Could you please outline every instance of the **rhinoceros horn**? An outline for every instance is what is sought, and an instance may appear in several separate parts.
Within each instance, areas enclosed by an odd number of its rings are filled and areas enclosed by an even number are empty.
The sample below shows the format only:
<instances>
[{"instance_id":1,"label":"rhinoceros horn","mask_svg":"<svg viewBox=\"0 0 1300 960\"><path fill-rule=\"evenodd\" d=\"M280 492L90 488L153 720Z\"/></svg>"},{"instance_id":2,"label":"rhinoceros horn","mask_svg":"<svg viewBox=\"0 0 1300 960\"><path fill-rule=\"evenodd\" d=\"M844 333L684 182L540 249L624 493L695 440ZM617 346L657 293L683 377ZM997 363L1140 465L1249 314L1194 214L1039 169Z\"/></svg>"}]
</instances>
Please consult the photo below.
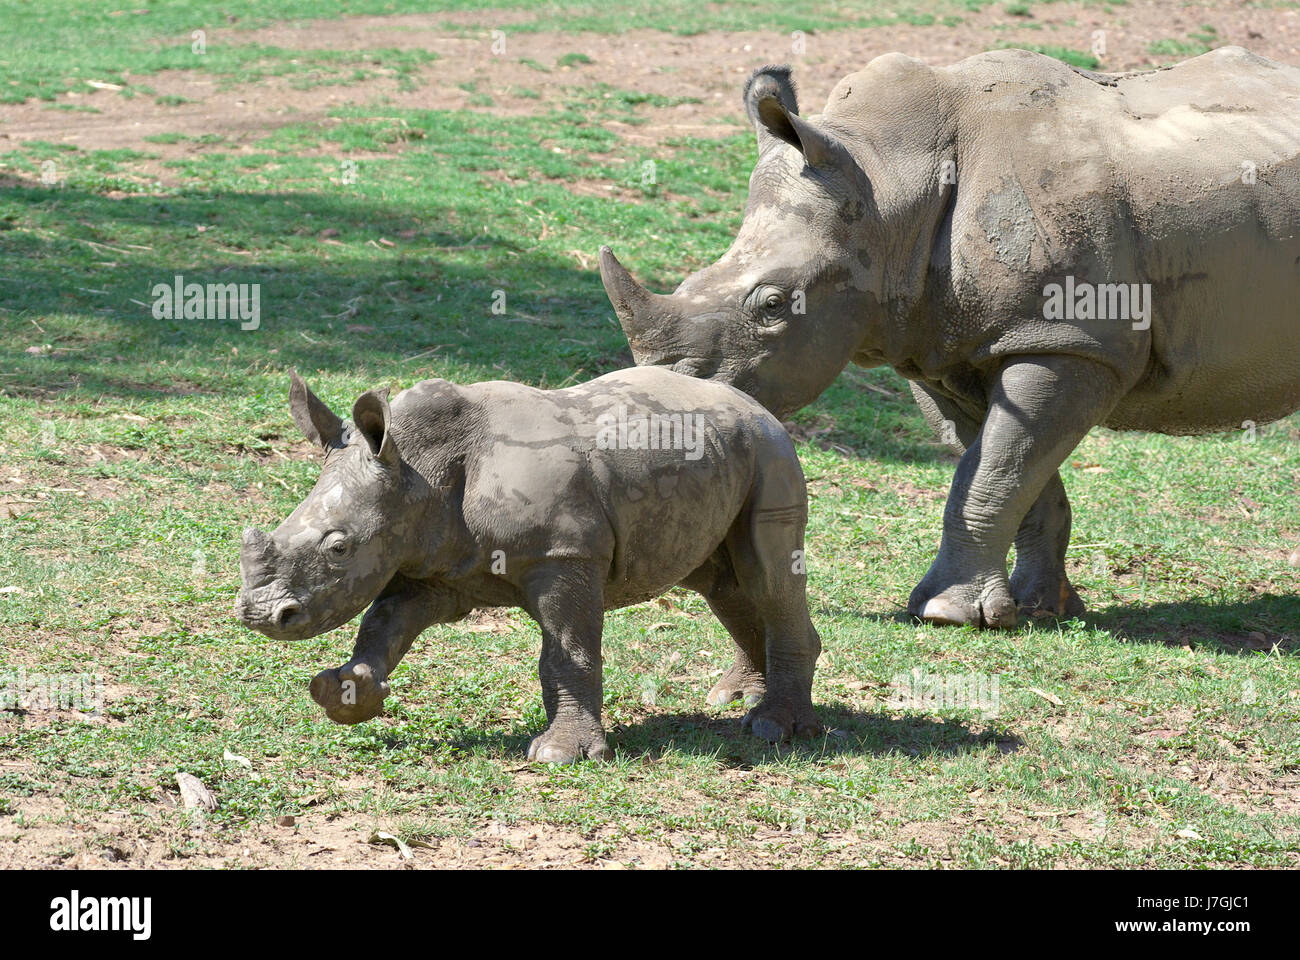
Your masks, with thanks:
<instances>
[{"instance_id":1,"label":"rhinoceros horn","mask_svg":"<svg viewBox=\"0 0 1300 960\"><path fill-rule=\"evenodd\" d=\"M654 338L655 325L662 325L666 304L662 302L672 298L651 293L639 284L617 259L608 245L600 248L600 271L603 284L626 336L635 350Z\"/></svg>"}]
</instances>

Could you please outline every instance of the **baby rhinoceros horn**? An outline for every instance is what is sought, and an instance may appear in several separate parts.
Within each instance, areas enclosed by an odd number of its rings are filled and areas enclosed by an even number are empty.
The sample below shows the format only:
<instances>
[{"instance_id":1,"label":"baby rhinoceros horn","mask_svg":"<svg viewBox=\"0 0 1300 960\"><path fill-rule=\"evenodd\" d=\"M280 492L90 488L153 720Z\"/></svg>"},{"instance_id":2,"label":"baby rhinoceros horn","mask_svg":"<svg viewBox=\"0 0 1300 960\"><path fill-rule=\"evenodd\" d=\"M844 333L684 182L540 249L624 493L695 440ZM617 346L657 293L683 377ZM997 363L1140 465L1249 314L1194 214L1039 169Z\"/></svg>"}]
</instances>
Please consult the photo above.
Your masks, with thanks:
<instances>
[{"instance_id":1,"label":"baby rhinoceros horn","mask_svg":"<svg viewBox=\"0 0 1300 960\"><path fill-rule=\"evenodd\" d=\"M246 587L256 587L264 584L274 577L273 561L274 545L272 539L261 530L254 528L246 528L243 534L241 543L240 560L241 576Z\"/></svg>"}]
</instances>

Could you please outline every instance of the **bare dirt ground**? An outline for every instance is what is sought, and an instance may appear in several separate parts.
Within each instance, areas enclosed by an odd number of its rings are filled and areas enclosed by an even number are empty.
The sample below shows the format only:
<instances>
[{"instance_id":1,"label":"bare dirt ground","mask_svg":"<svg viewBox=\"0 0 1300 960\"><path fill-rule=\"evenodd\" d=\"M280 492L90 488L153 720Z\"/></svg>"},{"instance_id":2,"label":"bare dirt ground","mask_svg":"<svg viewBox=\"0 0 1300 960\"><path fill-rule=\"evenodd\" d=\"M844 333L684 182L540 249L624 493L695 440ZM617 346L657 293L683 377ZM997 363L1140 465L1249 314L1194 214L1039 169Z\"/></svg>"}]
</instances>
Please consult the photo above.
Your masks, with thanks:
<instances>
[{"instance_id":1,"label":"bare dirt ground","mask_svg":"<svg viewBox=\"0 0 1300 960\"><path fill-rule=\"evenodd\" d=\"M644 147L681 135L704 136L732 133L744 123L737 98L746 75L762 63L787 62L794 65L805 112L818 110L837 80L883 53L898 50L939 66L998 45L1054 45L1085 52L1093 49L1096 31L1105 31L1101 70L1117 71L1150 67L1166 59L1147 53L1151 42L1181 38L1207 24L1215 28L1220 42L1238 44L1273 59L1300 64L1300 17L1295 12L1252 8L1240 3L1213 8L1156 0L1117 8L1109 15L1096 7L1066 2L1032 8L1033 17L1011 16L999 5L965 17L959 26L901 26L809 33L802 54L796 53L790 36L774 32L708 32L688 37L641 29L617 35L510 31L510 25L530 18L520 11L474 13L472 23L491 23L506 32L505 51L494 54L491 31L450 15L367 17L282 24L263 29L213 31L208 46L255 44L305 50L425 49L441 58L417 72L415 89L404 89L396 75L298 90L291 77L268 78L253 84L232 85L201 71L171 71L129 79L191 102L163 107L148 96L124 97L105 89L64 96L62 101L96 108L100 113L67 112L38 101L0 107L0 139L57 141L88 149L134 148L168 159L205 149L195 144L150 144L144 138L161 134L220 135L225 141L215 149L251 149L250 142L283 124L326 122L331 109L382 102L398 108L477 110L499 115L542 114L564 99L568 87L598 85L700 101L667 107L638 106L643 123L618 130L626 139ZM591 63L558 67L557 60L570 52L586 55Z\"/></svg>"}]
</instances>

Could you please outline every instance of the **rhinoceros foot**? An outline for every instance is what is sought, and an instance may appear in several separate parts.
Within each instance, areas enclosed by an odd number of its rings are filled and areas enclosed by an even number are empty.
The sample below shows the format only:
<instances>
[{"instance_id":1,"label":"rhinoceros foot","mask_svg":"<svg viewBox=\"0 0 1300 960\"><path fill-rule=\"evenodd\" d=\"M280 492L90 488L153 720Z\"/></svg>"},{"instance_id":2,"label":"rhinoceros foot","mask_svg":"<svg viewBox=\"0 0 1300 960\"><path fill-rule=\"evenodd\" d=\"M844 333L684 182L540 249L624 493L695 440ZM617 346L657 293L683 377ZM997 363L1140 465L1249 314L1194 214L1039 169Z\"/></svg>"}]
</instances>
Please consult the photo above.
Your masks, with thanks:
<instances>
[{"instance_id":1,"label":"rhinoceros foot","mask_svg":"<svg viewBox=\"0 0 1300 960\"><path fill-rule=\"evenodd\" d=\"M963 583L955 584L935 593L929 585L931 578L928 574L926 579L913 591L908 604L909 613L916 618L937 625L970 625L981 627L1008 629L1017 625L1017 605L1011 595L1004 577L999 581L995 580L982 588Z\"/></svg>"},{"instance_id":2,"label":"rhinoceros foot","mask_svg":"<svg viewBox=\"0 0 1300 960\"><path fill-rule=\"evenodd\" d=\"M597 761L612 761L615 753L607 744L600 729L591 731L575 724L553 723L550 727L531 741L526 757L531 762L565 764L578 762L585 758Z\"/></svg>"},{"instance_id":3,"label":"rhinoceros foot","mask_svg":"<svg viewBox=\"0 0 1300 960\"><path fill-rule=\"evenodd\" d=\"M802 698L797 701L791 698L767 694L760 703L748 712L742 721L742 727L761 739L774 743L786 742L793 736L814 736L824 731L816 715L810 699Z\"/></svg>"},{"instance_id":4,"label":"rhinoceros foot","mask_svg":"<svg viewBox=\"0 0 1300 960\"><path fill-rule=\"evenodd\" d=\"M310 684L310 693L313 699L324 708L328 717L337 724L356 724L381 714L384 700L390 692L390 686L366 663L350 663L338 668L325 670L315 676Z\"/></svg>"},{"instance_id":5,"label":"rhinoceros foot","mask_svg":"<svg viewBox=\"0 0 1300 960\"><path fill-rule=\"evenodd\" d=\"M1065 575L1041 577L1025 584L1013 576L1012 589L1020 614L1035 620L1056 618L1067 619L1084 616L1086 608L1078 593Z\"/></svg>"},{"instance_id":6,"label":"rhinoceros foot","mask_svg":"<svg viewBox=\"0 0 1300 960\"><path fill-rule=\"evenodd\" d=\"M707 696L706 701L709 706L720 707L742 698L747 707L756 706L763 698L765 691L765 680L761 673L736 662L727 670L712 687Z\"/></svg>"}]
</instances>

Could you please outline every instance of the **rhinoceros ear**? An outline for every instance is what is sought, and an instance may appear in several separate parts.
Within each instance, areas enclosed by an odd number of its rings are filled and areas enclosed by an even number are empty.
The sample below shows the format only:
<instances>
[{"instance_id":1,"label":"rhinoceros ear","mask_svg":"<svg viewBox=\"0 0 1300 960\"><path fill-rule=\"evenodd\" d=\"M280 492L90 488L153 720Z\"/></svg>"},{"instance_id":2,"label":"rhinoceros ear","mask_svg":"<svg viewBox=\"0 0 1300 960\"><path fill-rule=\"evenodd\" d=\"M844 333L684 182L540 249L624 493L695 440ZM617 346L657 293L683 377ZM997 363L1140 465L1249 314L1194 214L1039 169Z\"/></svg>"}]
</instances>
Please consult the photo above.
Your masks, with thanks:
<instances>
[{"instance_id":1,"label":"rhinoceros ear","mask_svg":"<svg viewBox=\"0 0 1300 960\"><path fill-rule=\"evenodd\" d=\"M742 95L746 112L756 131L760 155L764 153L780 139L797 146L797 139L786 117L798 114L797 94L789 66L776 66L770 65L756 69L746 82Z\"/></svg>"},{"instance_id":2,"label":"rhinoceros ear","mask_svg":"<svg viewBox=\"0 0 1300 960\"><path fill-rule=\"evenodd\" d=\"M343 446L344 423L308 387L296 371L292 371L289 399L292 418L308 440L326 448Z\"/></svg>"},{"instance_id":3,"label":"rhinoceros ear","mask_svg":"<svg viewBox=\"0 0 1300 960\"><path fill-rule=\"evenodd\" d=\"M796 93L789 66L766 66L754 72L743 90L747 113L756 130L760 156L781 141L791 145L803 154L806 162L815 169L831 173L853 163L848 152L834 136L799 117Z\"/></svg>"},{"instance_id":4,"label":"rhinoceros ear","mask_svg":"<svg viewBox=\"0 0 1300 960\"><path fill-rule=\"evenodd\" d=\"M396 466L400 460L398 448L390 430L391 412L387 396L388 390L372 390L362 394L355 402L352 413L353 422L374 457L387 466Z\"/></svg>"}]
</instances>

